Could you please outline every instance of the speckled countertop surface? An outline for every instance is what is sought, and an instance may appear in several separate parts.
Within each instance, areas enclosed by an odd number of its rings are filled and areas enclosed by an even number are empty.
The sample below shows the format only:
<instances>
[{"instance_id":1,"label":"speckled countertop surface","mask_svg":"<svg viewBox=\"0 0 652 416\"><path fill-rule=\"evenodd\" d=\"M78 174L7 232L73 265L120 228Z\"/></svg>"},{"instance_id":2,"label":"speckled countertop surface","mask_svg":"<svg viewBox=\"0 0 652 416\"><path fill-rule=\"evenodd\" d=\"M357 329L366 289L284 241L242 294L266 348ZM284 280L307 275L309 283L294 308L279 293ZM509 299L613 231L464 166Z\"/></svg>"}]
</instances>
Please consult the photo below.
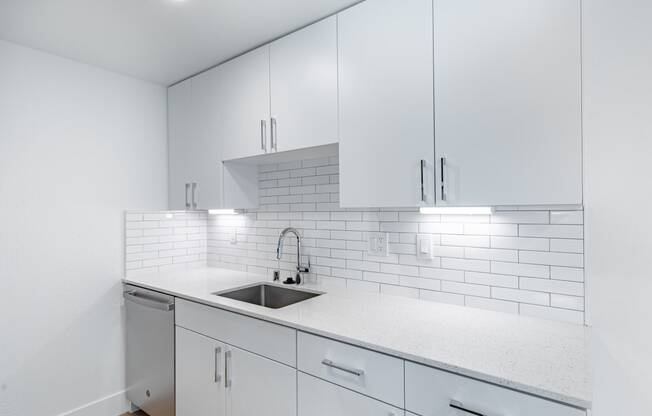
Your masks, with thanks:
<instances>
[{"instance_id":1,"label":"speckled countertop surface","mask_svg":"<svg viewBox=\"0 0 652 416\"><path fill-rule=\"evenodd\" d=\"M582 326L387 295L324 287L317 284L307 284L301 288L328 292L323 295L279 309L271 309L216 296L212 293L268 280L263 276L216 268L202 268L189 270L144 275L126 278L124 282L167 293L179 297L273 322L357 345L406 359L583 408L591 408L591 394L589 354L590 329Z\"/></svg>"}]
</instances>

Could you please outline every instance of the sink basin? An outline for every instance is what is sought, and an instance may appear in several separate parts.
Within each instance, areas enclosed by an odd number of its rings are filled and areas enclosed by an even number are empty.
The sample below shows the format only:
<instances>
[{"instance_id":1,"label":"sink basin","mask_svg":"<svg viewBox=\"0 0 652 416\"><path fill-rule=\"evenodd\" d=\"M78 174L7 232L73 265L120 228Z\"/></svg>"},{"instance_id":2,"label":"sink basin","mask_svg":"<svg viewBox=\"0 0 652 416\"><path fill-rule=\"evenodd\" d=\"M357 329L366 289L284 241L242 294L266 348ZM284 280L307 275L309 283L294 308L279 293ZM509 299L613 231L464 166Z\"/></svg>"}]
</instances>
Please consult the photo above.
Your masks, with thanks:
<instances>
[{"instance_id":1,"label":"sink basin","mask_svg":"<svg viewBox=\"0 0 652 416\"><path fill-rule=\"evenodd\" d=\"M242 288L221 292L214 293L215 295L270 308L277 309L287 306L318 296L323 293L310 292L301 290L287 288L275 285L262 283Z\"/></svg>"}]
</instances>

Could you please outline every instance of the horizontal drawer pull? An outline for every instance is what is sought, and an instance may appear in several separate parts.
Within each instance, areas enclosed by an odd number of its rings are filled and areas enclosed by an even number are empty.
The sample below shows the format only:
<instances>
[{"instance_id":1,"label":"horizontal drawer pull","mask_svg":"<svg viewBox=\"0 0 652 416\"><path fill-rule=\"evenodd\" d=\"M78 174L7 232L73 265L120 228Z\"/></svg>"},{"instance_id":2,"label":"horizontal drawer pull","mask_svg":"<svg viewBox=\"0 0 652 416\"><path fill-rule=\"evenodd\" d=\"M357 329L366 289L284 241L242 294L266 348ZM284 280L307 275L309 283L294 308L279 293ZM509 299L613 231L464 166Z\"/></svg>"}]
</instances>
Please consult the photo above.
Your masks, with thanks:
<instances>
[{"instance_id":1,"label":"horizontal drawer pull","mask_svg":"<svg viewBox=\"0 0 652 416\"><path fill-rule=\"evenodd\" d=\"M346 366L334 363L333 361L327 359L323 359L321 363L326 366L329 367L360 377L364 375L364 371L360 369L353 368Z\"/></svg>"},{"instance_id":2,"label":"horizontal drawer pull","mask_svg":"<svg viewBox=\"0 0 652 416\"><path fill-rule=\"evenodd\" d=\"M449 404L450 407L472 415L479 416L486 416L482 413L476 412L477 411L470 410L464 407L463 403L453 400L451 400Z\"/></svg>"}]
</instances>

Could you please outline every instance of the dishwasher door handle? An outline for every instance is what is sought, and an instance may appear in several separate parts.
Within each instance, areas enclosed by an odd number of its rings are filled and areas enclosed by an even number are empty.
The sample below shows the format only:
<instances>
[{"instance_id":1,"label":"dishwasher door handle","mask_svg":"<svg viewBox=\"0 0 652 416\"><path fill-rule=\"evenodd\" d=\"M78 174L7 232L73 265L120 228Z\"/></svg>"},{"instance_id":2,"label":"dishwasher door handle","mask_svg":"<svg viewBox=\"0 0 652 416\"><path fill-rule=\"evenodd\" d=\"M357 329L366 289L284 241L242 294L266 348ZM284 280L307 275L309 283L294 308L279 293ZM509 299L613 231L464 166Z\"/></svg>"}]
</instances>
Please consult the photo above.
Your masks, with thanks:
<instances>
[{"instance_id":1,"label":"dishwasher door handle","mask_svg":"<svg viewBox=\"0 0 652 416\"><path fill-rule=\"evenodd\" d=\"M165 311L170 311L174 310L174 303L163 302L147 297L139 296L137 291L127 291L123 292L125 300L147 307L154 309Z\"/></svg>"}]
</instances>

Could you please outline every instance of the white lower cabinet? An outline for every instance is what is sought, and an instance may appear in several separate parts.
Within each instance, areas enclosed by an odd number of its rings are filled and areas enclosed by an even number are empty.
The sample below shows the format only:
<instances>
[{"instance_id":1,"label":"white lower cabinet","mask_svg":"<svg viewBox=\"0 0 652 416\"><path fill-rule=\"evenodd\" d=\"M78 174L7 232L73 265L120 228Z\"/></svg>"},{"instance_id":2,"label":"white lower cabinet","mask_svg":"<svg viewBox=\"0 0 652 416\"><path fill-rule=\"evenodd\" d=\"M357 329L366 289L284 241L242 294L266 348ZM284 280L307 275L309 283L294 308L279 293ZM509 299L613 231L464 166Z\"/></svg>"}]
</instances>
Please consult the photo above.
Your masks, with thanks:
<instances>
[{"instance_id":1,"label":"white lower cabinet","mask_svg":"<svg viewBox=\"0 0 652 416\"><path fill-rule=\"evenodd\" d=\"M226 345L215 340L180 327L176 327L176 358L175 362L176 378L176 416L194 416L203 415L222 416L226 414L224 380L224 361Z\"/></svg>"},{"instance_id":2,"label":"white lower cabinet","mask_svg":"<svg viewBox=\"0 0 652 416\"><path fill-rule=\"evenodd\" d=\"M387 404L311 376L300 372L298 378L298 416L404 416L404 411Z\"/></svg>"},{"instance_id":3,"label":"white lower cabinet","mask_svg":"<svg viewBox=\"0 0 652 416\"><path fill-rule=\"evenodd\" d=\"M346 388L391 404L398 407L403 407L404 401L404 363L401 359L311 334L299 332L297 336L297 366L298 370L315 376Z\"/></svg>"},{"instance_id":4,"label":"white lower cabinet","mask_svg":"<svg viewBox=\"0 0 652 416\"><path fill-rule=\"evenodd\" d=\"M296 402L297 398L296 379L296 369L234 347L229 346L227 352L226 366L227 398L227 416L252 416L256 415L277 416L289 416L296 415Z\"/></svg>"},{"instance_id":5,"label":"white lower cabinet","mask_svg":"<svg viewBox=\"0 0 652 416\"><path fill-rule=\"evenodd\" d=\"M176 326L176 376L176 416L295 416L297 404L297 370L292 367L241 349L187 329ZM255 322L259 320L250 319Z\"/></svg>"},{"instance_id":6,"label":"white lower cabinet","mask_svg":"<svg viewBox=\"0 0 652 416\"><path fill-rule=\"evenodd\" d=\"M469 378L410 362L405 362L405 409L423 416L460 415L473 414L491 416L516 415L539 416L585 416L587 412L579 409Z\"/></svg>"},{"instance_id":7,"label":"white lower cabinet","mask_svg":"<svg viewBox=\"0 0 652 416\"><path fill-rule=\"evenodd\" d=\"M399 358L261 320L184 300L176 299L176 416L458 416L469 415L504 416L586 416L585 410L485 382L407 361Z\"/></svg>"}]
</instances>

